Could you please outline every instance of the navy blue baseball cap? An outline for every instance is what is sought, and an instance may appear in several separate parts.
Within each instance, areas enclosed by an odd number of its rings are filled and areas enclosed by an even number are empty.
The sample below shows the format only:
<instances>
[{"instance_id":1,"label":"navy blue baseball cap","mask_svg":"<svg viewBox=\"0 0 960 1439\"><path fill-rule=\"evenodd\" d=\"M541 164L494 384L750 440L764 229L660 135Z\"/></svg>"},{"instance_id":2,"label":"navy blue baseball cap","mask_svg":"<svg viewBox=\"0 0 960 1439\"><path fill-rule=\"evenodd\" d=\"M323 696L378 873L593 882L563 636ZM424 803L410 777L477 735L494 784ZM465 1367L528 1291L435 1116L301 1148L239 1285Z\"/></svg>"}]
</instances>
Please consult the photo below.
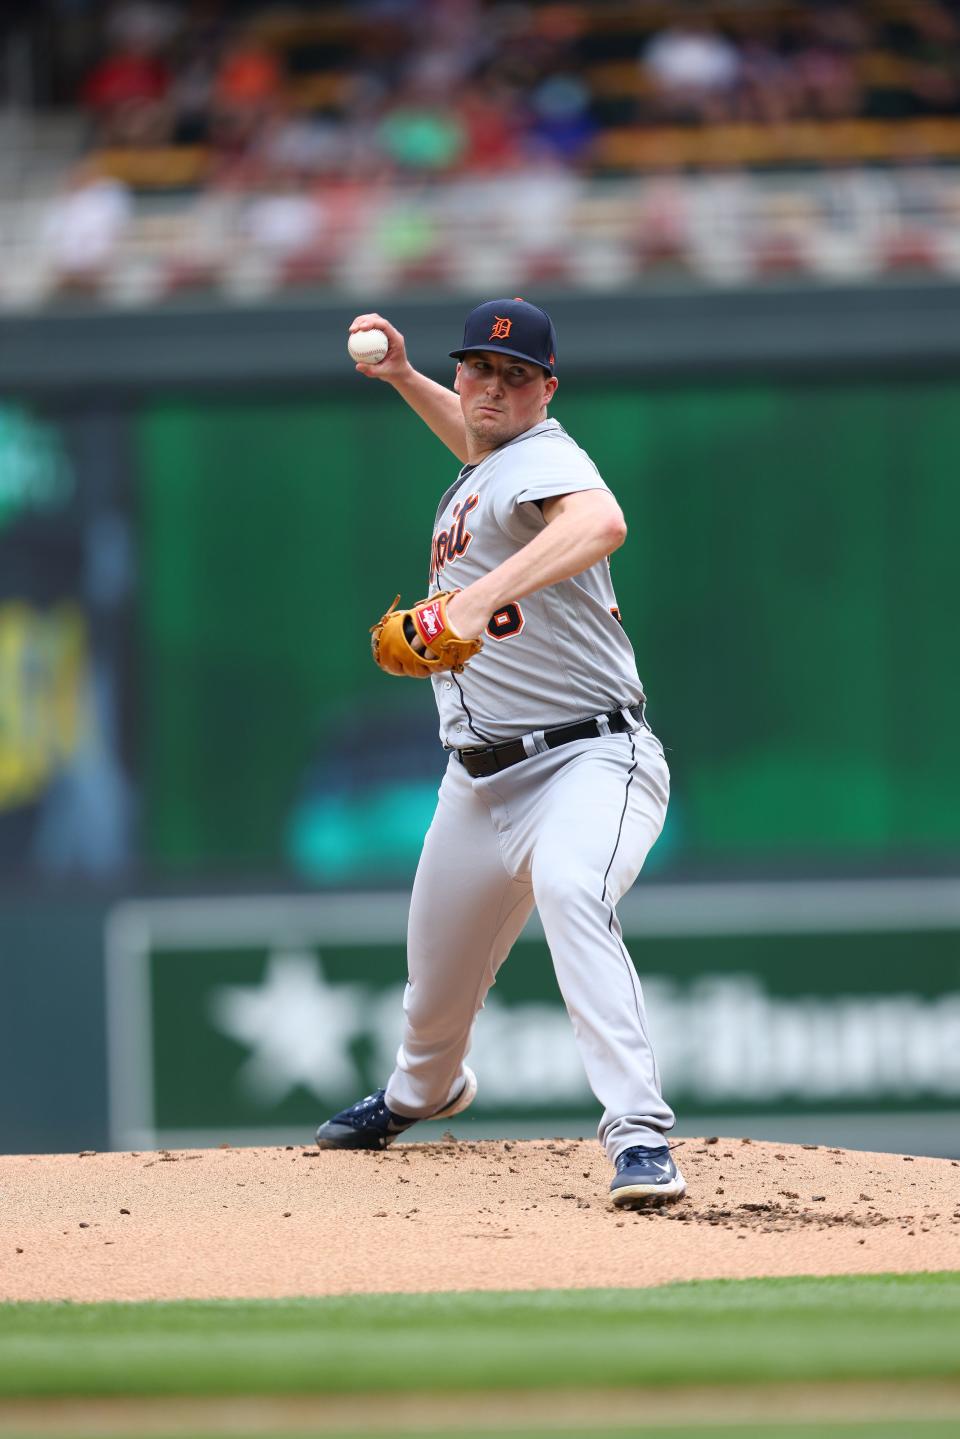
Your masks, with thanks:
<instances>
[{"instance_id":1,"label":"navy blue baseball cap","mask_svg":"<svg viewBox=\"0 0 960 1439\"><path fill-rule=\"evenodd\" d=\"M544 310L517 297L488 301L474 309L466 318L462 348L450 353L451 357L461 359L470 351L495 351L529 361L545 369L552 375L556 364L557 338L553 322Z\"/></svg>"}]
</instances>

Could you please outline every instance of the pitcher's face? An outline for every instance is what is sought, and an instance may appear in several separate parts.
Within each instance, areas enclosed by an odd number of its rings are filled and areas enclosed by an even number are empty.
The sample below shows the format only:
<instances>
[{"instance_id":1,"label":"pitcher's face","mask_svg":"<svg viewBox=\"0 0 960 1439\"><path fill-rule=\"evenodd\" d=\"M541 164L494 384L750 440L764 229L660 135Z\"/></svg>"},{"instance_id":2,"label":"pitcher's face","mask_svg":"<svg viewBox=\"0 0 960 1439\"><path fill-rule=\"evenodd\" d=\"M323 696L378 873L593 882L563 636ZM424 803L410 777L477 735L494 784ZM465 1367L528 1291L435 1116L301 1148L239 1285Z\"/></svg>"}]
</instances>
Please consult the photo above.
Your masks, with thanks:
<instances>
[{"instance_id":1,"label":"pitcher's face","mask_svg":"<svg viewBox=\"0 0 960 1439\"><path fill-rule=\"evenodd\" d=\"M531 428L545 418L546 408L558 385L556 377L549 376L538 365L495 351L469 352L458 365L454 388L459 393L472 458L477 458Z\"/></svg>"}]
</instances>

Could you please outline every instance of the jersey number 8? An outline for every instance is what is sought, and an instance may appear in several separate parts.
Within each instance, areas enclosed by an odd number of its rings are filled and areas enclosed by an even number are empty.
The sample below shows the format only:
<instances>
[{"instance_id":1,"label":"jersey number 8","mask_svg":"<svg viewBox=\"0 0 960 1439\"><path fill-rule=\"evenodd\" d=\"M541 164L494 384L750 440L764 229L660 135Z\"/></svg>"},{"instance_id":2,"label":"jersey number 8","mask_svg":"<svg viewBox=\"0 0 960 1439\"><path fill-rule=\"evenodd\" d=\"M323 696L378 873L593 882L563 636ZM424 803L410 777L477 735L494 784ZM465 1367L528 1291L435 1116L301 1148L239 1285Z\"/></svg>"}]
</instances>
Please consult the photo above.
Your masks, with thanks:
<instances>
[{"instance_id":1,"label":"jersey number 8","mask_svg":"<svg viewBox=\"0 0 960 1439\"><path fill-rule=\"evenodd\" d=\"M496 640L500 640L515 636L521 632L525 623L523 614L518 604L511 602L494 613L489 622L486 631L489 637Z\"/></svg>"}]
</instances>

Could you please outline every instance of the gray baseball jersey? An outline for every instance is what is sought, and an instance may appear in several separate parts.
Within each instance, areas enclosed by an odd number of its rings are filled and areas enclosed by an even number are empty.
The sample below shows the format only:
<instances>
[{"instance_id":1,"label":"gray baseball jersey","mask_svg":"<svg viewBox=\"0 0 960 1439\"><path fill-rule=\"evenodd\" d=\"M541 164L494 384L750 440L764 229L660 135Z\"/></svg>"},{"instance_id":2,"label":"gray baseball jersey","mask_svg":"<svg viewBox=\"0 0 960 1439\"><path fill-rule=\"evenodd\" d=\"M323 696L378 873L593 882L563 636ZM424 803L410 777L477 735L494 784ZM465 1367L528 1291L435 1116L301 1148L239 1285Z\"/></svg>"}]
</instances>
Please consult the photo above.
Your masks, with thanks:
<instances>
[{"instance_id":1,"label":"gray baseball jersey","mask_svg":"<svg viewBox=\"0 0 960 1439\"><path fill-rule=\"evenodd\" d=\"M482 649L460 674L442 674L433 678L444 745L463 749L507 739L638 703L644 697L631 644L620 622L607 558L580 574L504 606L491 618ZM464 588L492 570L537 536L546 525L538 502L568 493L607 488L595 465L555 419L547 419L492 452L475 466L467 465L441 501L435 527L430 566L430 590Z\"/></svg>"}]
</instances>

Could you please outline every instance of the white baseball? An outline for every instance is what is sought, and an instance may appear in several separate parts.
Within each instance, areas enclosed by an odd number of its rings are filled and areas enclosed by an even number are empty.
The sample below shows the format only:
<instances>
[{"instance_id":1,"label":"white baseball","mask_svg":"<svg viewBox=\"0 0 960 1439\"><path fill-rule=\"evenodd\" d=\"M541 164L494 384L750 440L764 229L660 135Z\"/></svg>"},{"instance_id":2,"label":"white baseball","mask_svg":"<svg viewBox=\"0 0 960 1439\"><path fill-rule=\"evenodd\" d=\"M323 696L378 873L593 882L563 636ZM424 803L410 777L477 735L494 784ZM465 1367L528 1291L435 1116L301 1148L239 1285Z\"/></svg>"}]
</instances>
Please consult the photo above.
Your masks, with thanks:
<instances>
[{"instance_id":1,"label":"white baseball","mask_svg":"<svg viewBox=\"0 0 960 1439\"><path fill-rule=\"evenodd\" d=\"M388 336L381 330L375 328L350 334L347 347L350 355L355 361L370 364L379 364L386 356L389 346Z\"/></svg>"}]
</instances>

